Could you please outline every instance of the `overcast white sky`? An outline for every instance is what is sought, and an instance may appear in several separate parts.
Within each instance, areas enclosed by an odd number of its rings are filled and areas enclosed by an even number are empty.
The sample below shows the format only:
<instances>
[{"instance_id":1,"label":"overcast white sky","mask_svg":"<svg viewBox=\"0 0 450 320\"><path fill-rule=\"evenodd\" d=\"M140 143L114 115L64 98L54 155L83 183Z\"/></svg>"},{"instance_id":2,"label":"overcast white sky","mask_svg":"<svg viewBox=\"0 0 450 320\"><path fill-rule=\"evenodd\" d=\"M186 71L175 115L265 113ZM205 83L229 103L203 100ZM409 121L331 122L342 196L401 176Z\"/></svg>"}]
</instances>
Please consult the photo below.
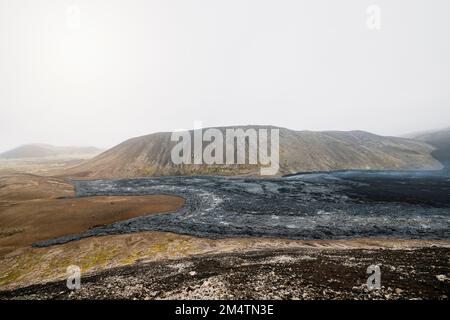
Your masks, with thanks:
<instances>
[{"instance_id":1,"label":"overcast white sky","mask_svg":"<svg viewBox=\"0 0 450 320\"><path fill-rule=\"evenodd\" d=\"M387 135L395 135L448 126L450 117L450 0L395 0L377 1L355 0L36 0L0 0L0 152L24 143L39 142L60 145L89 145L109 147L131 137L156 132L192 127L195 120L201 120L205 126L245 124L270 124L301 130L346 130L359 129ZM381 30L368 30L366 8L373 3L381 8Z\"/></svg>"}]
</instances>

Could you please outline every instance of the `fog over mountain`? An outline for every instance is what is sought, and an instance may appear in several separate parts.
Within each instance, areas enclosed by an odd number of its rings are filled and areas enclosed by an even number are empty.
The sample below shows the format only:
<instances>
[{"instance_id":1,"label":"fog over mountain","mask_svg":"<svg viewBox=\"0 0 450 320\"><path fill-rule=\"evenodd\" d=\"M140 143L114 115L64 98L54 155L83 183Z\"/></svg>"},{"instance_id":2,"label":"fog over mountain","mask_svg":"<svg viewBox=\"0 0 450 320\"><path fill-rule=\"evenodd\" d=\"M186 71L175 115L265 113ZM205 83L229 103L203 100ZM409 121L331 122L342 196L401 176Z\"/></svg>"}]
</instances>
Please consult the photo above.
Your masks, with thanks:
<instances>
[{"instance_id":1,"label":"fog over mountain","mask_svg":"<svg viewBox=\"0 0 450 320\"><path fill-rule=\"evenodd\" d=\"M129 138L155 132L192 129L194 121L199 120L206 126L269 124L300 130L364 130L382 135L398 135L418 130L426 130L446 126L450 117L450 18L450 0L398 0L394 1L328 0L315 1L281 0L201 0L145 1L101 0L53 1L0 0L0 152L34 141L40 141L54 145L91 145L109 148ZM380 29L373 30L367 27L369 5L378 5L381 15Z\"/></svg>"}]
</instances>

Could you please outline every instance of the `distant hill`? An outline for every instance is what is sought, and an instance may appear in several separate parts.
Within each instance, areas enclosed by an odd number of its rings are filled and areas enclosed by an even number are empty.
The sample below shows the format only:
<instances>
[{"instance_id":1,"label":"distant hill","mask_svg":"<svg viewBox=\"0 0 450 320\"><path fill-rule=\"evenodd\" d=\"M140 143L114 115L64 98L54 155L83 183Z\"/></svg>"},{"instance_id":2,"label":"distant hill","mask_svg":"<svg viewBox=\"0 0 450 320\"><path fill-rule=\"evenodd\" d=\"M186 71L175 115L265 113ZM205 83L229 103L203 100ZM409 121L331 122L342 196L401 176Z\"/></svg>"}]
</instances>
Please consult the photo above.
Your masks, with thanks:
<instances>
[{"instance_id":1,"label":"distant hill","mask_svg":"<svg viewBox=\"0 0 450 320\"><path fill-rule=\"evenodd\" d=\"M92 157L99 154L102 150L94 147L68 147L54 146L46 144L26 144L0 154L0 159L32 159L55 158L81 158Z\"/></svg>"},{"instance_id":2,"label":"distant hill","mask_svg":"<svg viewBox=\"0 0 450 320\"><path fill-rule=\"evenodd\" d=\"M449 128L433 131L429 131L425 133L415 134L410 136L416 140L423 141L435 147L437 149L432 152L433 156L445 165L446 169L450 170L450 126Z\"/></svg>"},{"instance_id":3,"label":"distant hill","mask_svg":"<svg viewBox=\"0 0 450 320\"><path fill-rule=\"evenodd\" d=\"M442 164L431 156L433 147L423 142L402 138L380 136L362 131L351 131L347 132L333 131L316 132L306 131L297 131L280 128L280 175L302 171L314 171L348 169L442 169ZM162 132L130 139L106 151L92 159L85 161L69 170L69 174L80 177L95 178L117 178L162 175L259 175L259 167L250 165L174 165L171 160L171 151L176 143L170 141L171 133L167 132ZM259 126L235 126L242 129L257 128ZM223 132L225 128L217 128Z\"/></svg>"}]
</instances>

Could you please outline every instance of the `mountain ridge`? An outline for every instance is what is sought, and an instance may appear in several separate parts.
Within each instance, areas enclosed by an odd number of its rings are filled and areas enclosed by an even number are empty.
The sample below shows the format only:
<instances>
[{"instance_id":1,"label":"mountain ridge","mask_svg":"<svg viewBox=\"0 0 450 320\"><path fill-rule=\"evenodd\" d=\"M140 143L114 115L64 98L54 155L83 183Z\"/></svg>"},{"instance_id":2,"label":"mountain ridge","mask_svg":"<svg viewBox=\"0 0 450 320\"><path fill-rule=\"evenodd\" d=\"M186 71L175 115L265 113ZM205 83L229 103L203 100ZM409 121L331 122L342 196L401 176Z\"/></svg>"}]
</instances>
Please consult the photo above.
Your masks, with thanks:
<instances>
[{"instance_id":1,"label":"mountain ridge","mask_svg":"<svg viewBox=\"0 0 450 320\"><path fill-rule=\"evenodd\" d=\"M433 157L440 161L444 165L446 170L450 170L450 127L448 127L443 129L428 131L411 136L416 140L425 142L431 145L436 148L432 152Z\"/></svg>"},{"instance_id":2,"label":"mountain ridge","mask_svg":"<svg viewBox=\"0 0 450 320\"><path fill-rule=\"evenodd\" d=\"M272 126L249 125L245 126L211 127L224 132L227 128L240 129L274 128L279 129L280 151L280 169L278 175L288 174L303 171L322 171L348 169L420 169L429 170L442 168L442 164L430 155L434 148L430 145L423 142L404 138L381 136L360 130L344 131L301 131ZM189 164L175 165L171 162L170 153L176 142L171 141L171 132L156 132L147 135L131 138L105 151L97 156L69 169L68 174L78 177L93 178L119 178L174 175L259 175L260 165L201 165ZM189 130L189 134L193 137L193 130ZM203 142L203 149L209 143ZM249 143L246 143L246 151Z\"/></svg>"}]
</instances>

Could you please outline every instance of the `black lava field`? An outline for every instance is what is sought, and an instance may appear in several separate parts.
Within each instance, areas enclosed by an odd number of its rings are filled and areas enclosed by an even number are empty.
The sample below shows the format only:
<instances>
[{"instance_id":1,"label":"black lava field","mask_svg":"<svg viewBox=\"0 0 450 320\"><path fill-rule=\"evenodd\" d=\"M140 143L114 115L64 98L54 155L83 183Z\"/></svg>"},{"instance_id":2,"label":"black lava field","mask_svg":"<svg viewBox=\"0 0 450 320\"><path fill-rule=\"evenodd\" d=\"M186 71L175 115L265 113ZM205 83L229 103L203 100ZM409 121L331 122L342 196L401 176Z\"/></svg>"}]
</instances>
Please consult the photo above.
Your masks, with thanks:
<instances>
[{"instance_id":1,"label":"black lava field","mask_svg":"<svg viewBox=\"0 0 450 320\"><path fill-rule=\"evenodd\" d=\"M185 206L177 212L143 216L91 229L82 233L36 243L37 247L59 244L87 237L148 231L163 231L210 238L241 237L267 237L293 239L346 239L358 237L391 237L409 239L450 239L450 171L338 171L299 174L280 178L268 179L240 177L170 177L112 180L71 181L76 185L77 197L95 196L168 194L182 196L187 200Z\"/></svg>"}]
</instances>

